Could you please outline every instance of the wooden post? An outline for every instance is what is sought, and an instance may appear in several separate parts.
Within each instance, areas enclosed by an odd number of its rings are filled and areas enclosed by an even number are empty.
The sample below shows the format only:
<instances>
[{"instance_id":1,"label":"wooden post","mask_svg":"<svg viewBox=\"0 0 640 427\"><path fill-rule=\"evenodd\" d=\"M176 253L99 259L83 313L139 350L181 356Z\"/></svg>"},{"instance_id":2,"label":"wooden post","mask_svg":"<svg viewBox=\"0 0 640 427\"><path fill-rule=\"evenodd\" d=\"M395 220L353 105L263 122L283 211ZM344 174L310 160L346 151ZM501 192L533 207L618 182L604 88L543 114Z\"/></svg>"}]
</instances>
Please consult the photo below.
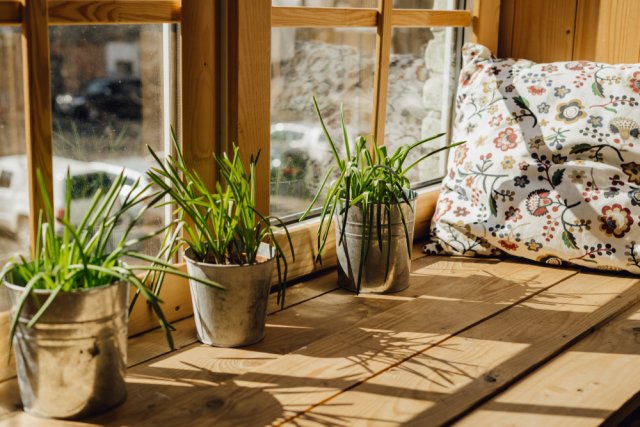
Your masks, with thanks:
<instances>
[{"instance_id":1,"label":"wooden post","mask_svg":"<svg viewBox=\"0 0 640 427\"><path fill-rule=\"evenodd\" d=\"M374 98L372 120L373 118L373 128L372 133L378 146L383 145L385 129L389 71L392 31L392 22L393 0L379 0L378 7L377 37L376 40L376 59L374 83Z\"/></svg>"},{"instance_id":2,"label":"wooden post","mask_svg":"<svg viewBox=\"0 0 640 427\"><path fill-rule=\"evenodd\" d=\"M206 183L210 190L214 190L217 179L217 169L211 154L219 152L218 87L218 62L216 52L217 37L216 32L217 2L210 0L182 0L182 11L181 39L182 47L182 97L182 143L185 159L188 165L196 170Z\"/></svg>"},{"instance_id":3,"label":"wooden post","mask_svg":"<svg viewBox=\"0 0 640 427\"><path fill-rule=\"evenodd\" d=\"M473 8L473 41L484 45L488 48L496 55L498 51L498 47L500 20L500 0L475 0Z\"/></svg>"},{"instance_id":4,"label":"wooden post","mask_svg":"<svg viewBox=\"0 0 640 427\"><path fill-rule=\"evenodd\" d=\"M231 151L231 143L235 142L240 148L245 164L248 164L249 157L261 152L260 159L256 171L257 178L256 189L257 198L256 203L258 211L266 216L269 212L270 178L270 95L271 75L270 71L271 57L271 0L233 0L228 2L228 29L229 52L226 84L229 89L227 112L228 116L227 149Z\"/></svg>"},{"instance_id":5,"label":"wooden post","mask_svg":"<svg viewBox=\"0 0 640 427\"><path fill-rule=\"evenodd\" d=\"M52 126L50 76L50 60L47 0L23 0L22 29L23 77L25 120L25 133L27 149L30 203L30 230L32 253L35 249L35 237L37 233L37 225L39 213L44 207L41 190L37 178L37 171L41 172L45 182L46 191L53 198L52 157Z\"/></svg>"}]
</instances>

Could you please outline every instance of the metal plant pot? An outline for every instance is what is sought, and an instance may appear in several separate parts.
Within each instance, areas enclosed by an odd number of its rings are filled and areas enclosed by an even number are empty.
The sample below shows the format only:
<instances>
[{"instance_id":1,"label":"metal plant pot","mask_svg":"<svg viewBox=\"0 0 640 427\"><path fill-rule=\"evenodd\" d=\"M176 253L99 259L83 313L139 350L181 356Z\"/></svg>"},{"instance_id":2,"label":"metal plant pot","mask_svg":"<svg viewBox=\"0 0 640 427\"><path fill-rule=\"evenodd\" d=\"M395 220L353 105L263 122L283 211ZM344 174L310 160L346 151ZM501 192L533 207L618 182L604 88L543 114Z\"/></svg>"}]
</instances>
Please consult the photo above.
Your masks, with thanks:
<instances>
[{"instance_id":1,"label":"metal plant pot","mask_svg":"<svg viewBox=\"0 0 640 427\"><path fill-rule=\"evenodd\" d=\"M398 206L403 213L410 241L413 241L415 202L417 195L414 191L409 194L410 203L391 204L390 231L388 222L382 206L380 218L381 227L381 247L378 236L378 213L377 204L373 208L373 226L369 235L369 226L364 230L365 234L364 242L369 244L363 246L364 215L362 210L359 206L349 207L345 231L342 243L340 239L344 218L339 212L343 212L344 201L339 201L336 217L336 247L338 262L338 282L340 286L349 290L357 291L357 285L360 272L360 261L366 252L366 259L362 272L362 279L360 285L360 292L367 293L389 293L396 292L406 289L409 285L411 258L408 252L405 231ZM387 254L389 254L389 265L387 274ZM392 239L389 247L389 238ZM371 217L367 217L368 223Z\"/></svg>"},{"instance_id":2,"label":"metal plant pot","mask_svg":"<svg viewBox=\"0 0 640 427\"><path fill-rule=\"evenodd\" d=\"M25 412L39 417L68 419L92 416L110 409L124 402L127 394L125 384L129 289L129 285L125 283L117 283L104 287L60 293L37 323L29 329L26 325L50 295L51 291L35 290L24 305L13 341L15 352L20 393ZM14 311L17 302L24 292L23 287L5 283Z\"/></svg>"},{"instance_id":3,"label":"metal plant pot","mask_svg":"<svg viewBox=\"0 0 640 427\"><path fill-rule=\"evenodd\" d=\"M268 297L270 289L272 272L275 259L272 248L268 244L262 243L259 249L259 256L264 257L266 261L250 265L220 265L197 262L191 249L186 250L187 272L192 277L209 279L224 286L225 290L217 289L195 281L189 280L198 340L205 344L221 347L238 347L250 345L260 341L264 338Z\"/></svg>"}]
</instances>

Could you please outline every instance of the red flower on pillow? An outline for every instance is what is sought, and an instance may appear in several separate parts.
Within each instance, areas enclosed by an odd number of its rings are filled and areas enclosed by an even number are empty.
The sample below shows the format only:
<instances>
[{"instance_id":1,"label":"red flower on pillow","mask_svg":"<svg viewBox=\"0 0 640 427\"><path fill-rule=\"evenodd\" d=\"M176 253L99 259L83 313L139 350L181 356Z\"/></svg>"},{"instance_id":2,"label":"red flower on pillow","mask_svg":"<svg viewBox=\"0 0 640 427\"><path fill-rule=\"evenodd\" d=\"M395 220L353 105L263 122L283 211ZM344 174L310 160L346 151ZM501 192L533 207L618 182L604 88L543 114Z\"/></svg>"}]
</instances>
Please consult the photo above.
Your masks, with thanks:
<instances>
[{"instance_id":1,"label":"red flower on pillow","mask_svg":"<svg viewBox=\"0 0 640 427\"><path fill-rule=\"evenodd\" d=\"M553 200L551 199L549 190L540 189L532 192L527 196L526 206L527 210L531 215L539 217L547 214L551 205L553 204Z\"/></svg>"},{"instance_id":2,"label":"red flower on pillow","mask_svg":"<svg viewBox=\"0 0 640 427\"><path fill-rule=\"evenodd\" d=\"M499 149L503 151L507 151L516 147L517 143L517 135L514 129L509 127L503 131L499 133L497 137L493 141L494 145Z\"/></svg>"},{"instance_id":3,"label":"red flower on pillow","mask_svg":"<svg viewBox=\"0 0 640 427\"><path fill-rule=\"evenodd\" d=\"M512 206L508 208L508 209L505 213L505 220L507 221L512 220L510 221L516 222L524 217L522 215L520 212L520 209Z\"/></svg>"},{"instance_id":4,"label":"red flower on pillow","mask_svg":"<svg viewBox=\"0 0 640 427\"><path fill-rule=\"evenodd\" d=\"M519 245L516 243L511 242L503 239L498 242L504 249L513 251L518 249Z\"/></svg>"},{"instance_id":5,"label":"red flower on pillow","mask_svg":"<svg viewBox=\"0 0 640 427\"><path fill-rule=\"evenodd\" d=\"M547 90L543 87L539 87L532 85L526 88L532 95L541 95L545 93L546 91Z\"/></svg>"},{"instance_id":6,"label":"red flower on pillow","mask_svg":"<svg viewBox=\"0 0 640 427\"><path fill-rule=\"evenodd\" d=\"M640 94L640 71L637 71L633 73L629 83L630 88L635 92Z\"/></svg>"},{"instance_id":7,"label":"red flower on pillow","mask_svg":"<svg viewBox=\"0 0 640 427\"><path fill-rule=\"evenodd\" d=\"M602 209L602 215L598 217L602 223L599 228L607 234L620 238L624 236L630 229L633 223L633 219L628 208L624 208L619 204L616 203L611 206L604 206Z\"/></svg>"}]
</instances>

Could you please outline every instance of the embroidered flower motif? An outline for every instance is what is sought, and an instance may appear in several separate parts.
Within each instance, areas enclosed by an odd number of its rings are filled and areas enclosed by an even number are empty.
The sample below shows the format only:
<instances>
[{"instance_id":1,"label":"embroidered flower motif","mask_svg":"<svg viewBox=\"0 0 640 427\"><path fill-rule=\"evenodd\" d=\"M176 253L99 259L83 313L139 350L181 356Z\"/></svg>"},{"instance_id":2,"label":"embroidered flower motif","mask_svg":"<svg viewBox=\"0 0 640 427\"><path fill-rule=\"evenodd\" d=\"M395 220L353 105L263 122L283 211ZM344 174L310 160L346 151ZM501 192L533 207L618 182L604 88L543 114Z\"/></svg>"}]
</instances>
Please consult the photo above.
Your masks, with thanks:
<instances>
[{"instance_id":1,"label":"embroidered flower motif","mask_svg":"<svg viewBox=\"0 0 640 427\"><path fill-rule=\"evenodd\" d=\"M495 81L483 82L482 85L482 92L485 93L489 93L494 91L498 89L499 84L498 82L494 80Z\"/></svg>"},{"instance_id":2,"label":"embroidered flower motif","mask_svg":"<svg viewBox=\"0 0 640 427\"><path fill-rule=\"evenodd\" d=\"M465 208L466 207L458 206L453 212L456 217L460 217L469 215L470 211Z\"/></svg>"},{"instance_id":3,"label":"embroidered flower motif","mask_svg":"<svg viewBox=\"0 0 640 427\"><path fill-rule=\"evenodd\" d=\"M630 136L634 138L638 138L640 131L640 127L637 122L632 119L624 117L616 117L610 121L609 126L612 133L621 135L619 136L625 141L629 139Z\"/></svg>"},{"instance_id":4,"label":"embroidered flower motif","mask_svg":"<svg viewBox=\"0 0 640 427\"><path fill-rule=\"evenodd\" d=\"M545 93L546 91L547 90L543 87L541 87L532 85L526 88L528 90L530 94L535 95L541 95Z\"/></svg>"},{"instance_id":5,"label":"embroidered flower motif","mask_svg":"<svg viewBox=\"0 0 640 427\"><path fill-rule=\"evenodd\" d=\"M544 139L540 136L535 136L529 139L529 146L532 150L536 150L538 149L545 144Z\"/></svg>"},{"instance_id":6,"label":"embroidered flower motif","mask_svg":"<svg viewBox=\"0 0 640 427\"><path fill-rule=\"evenodd\" d=\"M514 185L517 187L525 188L529 183L530 182L527 176L525 175L521 175L523 176L517 176L513 178L514 182Z\"/></svg>"},{"instance_id":7,"label":"embroidered flower motif","mask_svg":"<svg viewBox=\"0 0 640 427\"><path fill-rule=\"evenodd\" d=\"M512 169L515 164L515 161L513 157L511 156L506 156L501 163L502 167L506 170L508 169Z\"/></svg>"},{"instance_id":8,"label":"embroidered flower motif","mask_svg":"<svg viewBox=\"0 0 640 427\"><path fill-rule=\"evenodd\" d=\"M631 78L629 82L629 85L633 92L640 94L640 71L637 71L633 73Z\"/></svg>"},{"instance_id":9,"label":"embroidered flower motif","mask_svg":"<svg viewBox=\"0 0 640 427\"><path fill-rule=\"evenodd\" d=\"M512 242L502 239L504 240L499 240L498 242L504 249L514 251L512 250L517 250L519 246L517 243Z\"/></svg>"},{"instance_id":10,"label":"embroidered flower motif","mask_svg":"<svg viewBox=\"0 0 640 427\"><path fill-rule=\"evenodd\" d=\"M598 217L601 222L600 229L606 233L621 239L630 229L634 221L628 208L624 208L619 204L616 203L610 206L604 206L602 209L602 215Z\"/></svg>"},{"instance_id":11,"label":"embroidered flower motif","mask_svg":"<svg viewBox=\"0 0 640 427\"><path fill-rule=\"evenodd\" d=\"M473 73L469 72L465 72L460 74L460 84L463 86L467 86L471 84L473 77Z\"/></svg>"},{"instance_id":12,"label":"embroidered flower motif","mask_svg":"<svg viewBox=\"0 0 640 427\"><path fill-rule=\"evenodd\" d=\"M539 113L542 114L548 113L550 108L550 105L545 102L542 103L537 106L537 108Z\"/></svg>"},{"instance_id":13,"label":"embroidered flower motif","mask_svg":"<svg viewBox=\"0 0 640 427\"><path fill-rule=\"evenodd\" d=\"M621 164L622 171L628 176L628 181L636 184L640 184L640 164L633 162L629 162L627 163Z\"/></svg>"},{"instance_id":14,"label":"embroidered flower motif","mask_svg":"<svg viewBox=\"0 0 640 427\"><path fill-rule=\"evenodd\" d=\"M542 244L538 242L533 239L529 240L531 241L525 242L525 245L529 251L536 252L538 252L543 246Z\"/></svg>"},{"instance_id":15,"label":"embroidered flower motif","mask_svg":"<svg viewBox=\"0 0 640 427\"><path fill-rule=\"evenodd\" d=\"M503 151L507 151L516 147L517 145L517 135L512 127L510 127L499 133L497 137L493 141L495 147Z\"/></svg>"},{"instance_id":16,"label":"embroidered flower motif","mask_svg":"<svg viewBox=\"0 0 640 427\"><path fill-rule=\"evenodd\" d=\"M584 69L588 62L584 61L572 61L574 62L569 62L565 64L565 68L572 71L579 71Z\"/></svg>"},{"instance_id":17,"label":"embroidered flower motif","mask_svg":"<svg viewBox=\"0 0 640 427\"><path fill-rule=\"evenodd\" d=\"M520 209L512 206L511 205L505 213L505 220L507 221L511 221L516 222L524 217L522 215L520 212Z\"/></svg>"},{"instance_id":18,"label":"embroidered flower motif","mask_svg":"<svg viewBox=\"0 0 640 427\"><path fill-rule=\"evenodd\" d=\"M631 190L627 193L632 205L635 206L640 206L640 188L635 187L631 187Z\"/></svg>"},{"instance_id":19,"label":"embroidered flower motif","mask_svg":"<svg viewBox=\"0 0 640 427\"><path fill-rule=\"evenodd\" d=\"M596 128L602 127L602 116L596 116L590 115L588 121L587 119L587 123Z\"/></svg>"},{"instance_id":20,"label":"embroidered flower motif","mask_svg":"<svg viewBox=\"0 0 640 427\"><path fill-rule=\"evenodd\" d=\"M583 184L586 178L586 172L583 170L577 169L573 169L568 175L569 178L572 183L576 183Z\"/></svg>"},{"instance_id":21,"label":"embroidered flower motif","mask_svg":"<svg viewBox=\"0 0 640 427\"><path fill-rule=\"evenodd\" d=\"M500 71L500 69L496 66L488 67L488 68L485 72L490 76L495 76L499 75Z\"/></svg>"},{"instance_id":22,"label":"embroidered flower motif","mask_svg":"<svg viewBox=\"0 0 640 427\"><path fill-rule=\"evenodd\" d=\"M455 164L459 166L462 165L467 156L468 150L468 148L466 144L456 147L456 148L454 152L454 160Z\"/></svg>"},{"instance_id":23,"label":"embroidered flower motif","mask_svg":"<svg viewBox=\"0 0 640 427\"><path fill-rule=\"evenodd\" d=\"M527 196L526 205L527 211L532 215L538 217L545 215L549 212L549 207L553 204L553 200L551 199L549 190L540 189L532 192Z\"/></svg>"},{"instance_id":24,"label":"embroidered flower motif","mask_svg":"<svg viewBox=\"0 0 640 427\"><path fill-rule=\"evenodd\" d=\"M529 167L529 163L525 162L527 161L521 161L518 166L521 171L527 171Z\"/></svg>"},{"instance_id":25,"label":"embroidered flower motif","mask_svg":"<svg viewBox=\"0 0 640 427\"><path fill-rule=\"evenodd\" d=\"M496 116L493 116L491 120L489 121L489 125L492 127L499 127L503 119L503 115L501 114L500 114Z\"/></svg>"},{"instance_id":26,"label":"embroidered flower motif","mask_svg":"<svg viewBox=\"0 0 640 427\"><path fill-rule=\"evenodd\" d=\"M573 123L582 118L586 116L584 109L585 108L581 101L577 99L573 99L565 103L561 103L557 105L556 109L557 113L555 118L567 124Z\"/></svg>"},{"instance_id":27,"label":"embroidered flower motif","mask_svg":"<svg viewBox=\"0 0 640 427\"><path fill-rule=\"evenodd\" d=\"M568 88L564 85L563 85L559 87L556 87L554 91L554 95L559 98L562 99L568 94L572 91Z\"/></svg>"}]
</instances>

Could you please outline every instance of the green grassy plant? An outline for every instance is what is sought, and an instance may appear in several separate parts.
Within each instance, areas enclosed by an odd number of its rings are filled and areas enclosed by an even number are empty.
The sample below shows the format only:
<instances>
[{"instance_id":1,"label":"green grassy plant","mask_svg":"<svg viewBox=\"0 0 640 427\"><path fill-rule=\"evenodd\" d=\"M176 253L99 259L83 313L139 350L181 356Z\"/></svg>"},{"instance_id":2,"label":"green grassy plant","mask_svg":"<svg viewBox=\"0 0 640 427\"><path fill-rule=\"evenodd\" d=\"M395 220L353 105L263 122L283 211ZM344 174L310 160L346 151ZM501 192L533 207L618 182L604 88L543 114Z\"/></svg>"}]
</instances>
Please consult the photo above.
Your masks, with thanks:
<instances>
[{"instance_id":1,"label":"green grassy plant","mask_svg":"<svg viewBox=\"0 0 640 427\"><path fill-rule=\"evenodd\" d=\"M327 172L317 193L300 220L307 218L317 202L323 190L327 186L326 197L322 206L317 237L318 251L316 261L320 262L334 215L341 221L340 234L337 244L343 244L344 240L348 210L357 206L363 211L362 247L363 255L360 260L357 290L360 290L362 274L368 255L368 249L373 237L377 238L380 251L382 251L383 226L391 227L392 210L397 210L402 221L409 255L411 254L411 243L409 239L409 232L401 206L402 202L410 205L411 196L410 181L405 174L424 160L437 153L464 143L458 142L441 147L422 156L407 166L404 166L410 152L420 146L445 135L441 133L414 143L401 146L391 154L385 145L379 146L374 143L370 145L370 138L361 136L356 139L352 152L341 108L341 123L346 155L342 157L338 152L337 146L330 135L322 117L316 98L314 96L313 101L318 118L335 159L335 163ZM391 239L387 239L388 245L385 278L389 273ZM334 176L334 172L339 172L338 177L329 183L329 179ZM343 208L338 210L341 200Z\"/></svg>"},{"instance_id":2,"label":"green grassy plant","mask_svg":"<svg viewBox=\"0 0 640 427\"><path fill-rule=\"evenodd\" d=\"M149 151L156 161L156 166L147 171L150 179L168 193L177 206L178 218L184 232L184 236L179 243L184 244L191 250L199 262L223 265L227 264L244 265L259 262L258 253L261 242L269 242L273 247L277 261L278 277L278 303L284 304L288 266L286 257L274 234L281 228L286 235L293 260L295 256L290 236L286 226L280 219L274 216L265 216L256 210L255 169L260 153L255 157L251 156L247 170L241 159L238 147L234 145L233 154L230 158L226 153L214 157L222 179L216 185L215 191L210 191L198 173L187 167L175 134L172 133L176 156L166 156L165 164L149 146Z\"/></svg>"},{"instance_id":3,"label":"green grassy plant","mask_svg":"<svg viewBox=\"0 0 640 427\"><path fill-rule=\"evenodd\" d=\"M26 301L34 290L47 290L51 293L26 326L31 328L35 325L61 292L70 292L105 286L121 281L133 285L136 289L136 296L142 294L154 312L166 334L169 345L173 348L171 333L173 329L162 311L159 293L163 279L167 273L183 277L189 277L170 263L173 255L171 240L176 238L176 224L171 224L154 232L132 239L131 233L146 211L156 205L164 196L164 192L147 191L149 186L140 189L140 184L137 180L127 194L122 198L125 177L122 172L114 181L108 191L97 190L85 215L77 225L70 222L71 205L71 176L67 173L64 217L54 218L52 203L46 189L42 176L38 170L38 178L43 197L44 210L39 213L38 230L36 237L35 254L30 259L20 256L11 258L0 273L0 281L23 286L25 291L21 296L14 310L11 326L11 339L15 333L19 317ZM165 233L161 250L157 256L146 255L134 249L140 243ZM125 223L131 208L143 206L129 223ZM210 281L196 279L210 286L220 286ZM56 232L55 222L62 224L62 232Z\"/></svg>"}]
</instances>

